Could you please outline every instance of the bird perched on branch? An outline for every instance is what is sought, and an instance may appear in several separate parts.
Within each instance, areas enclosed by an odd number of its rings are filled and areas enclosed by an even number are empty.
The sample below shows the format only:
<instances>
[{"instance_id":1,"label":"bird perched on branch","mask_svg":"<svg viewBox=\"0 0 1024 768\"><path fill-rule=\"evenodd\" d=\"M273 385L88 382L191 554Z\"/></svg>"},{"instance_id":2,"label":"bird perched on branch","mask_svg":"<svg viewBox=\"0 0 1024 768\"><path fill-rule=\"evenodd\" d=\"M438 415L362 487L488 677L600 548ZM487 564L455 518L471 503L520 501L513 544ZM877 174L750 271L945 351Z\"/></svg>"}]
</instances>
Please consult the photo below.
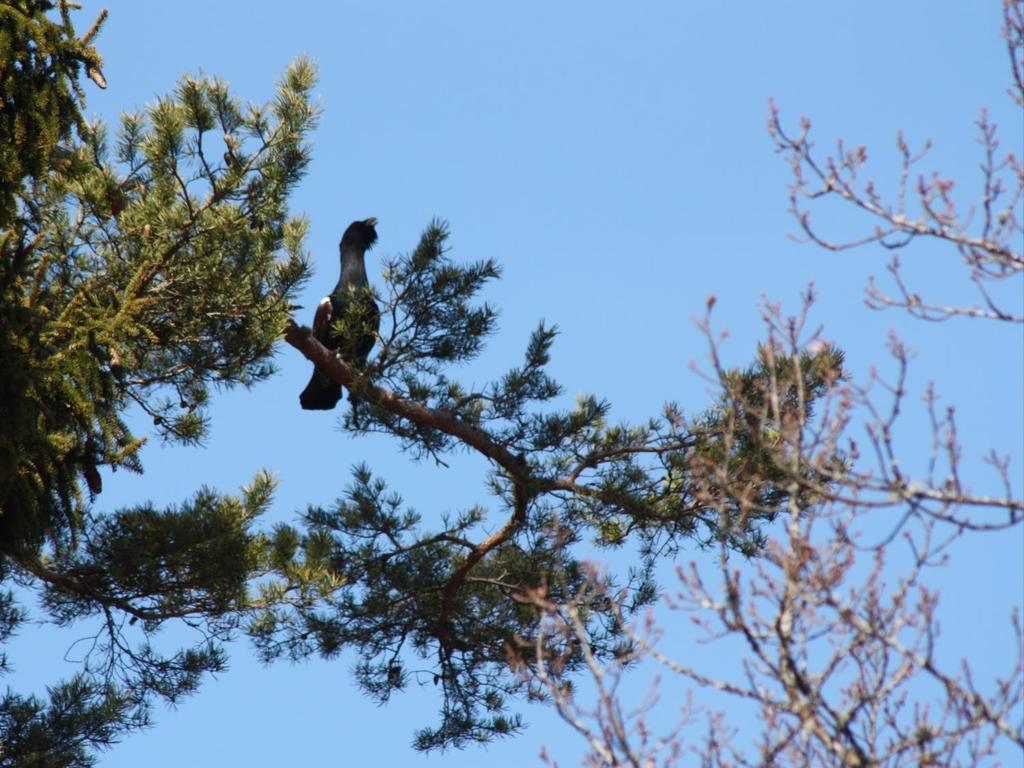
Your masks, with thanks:
<instances>
[{"instance_id":1,"label":"bird perched on branch","mask_svg":"<svg viewBox=\"0 0 1024 768\"><path fill-rule=\"evenodd\" d=\"M341 271L338 282L331 294L324 298L317 308L312 331L314 337L349 364L363 365L376 340L380 319L380 312L368 283L364 257L366 251L377 241L376 218L353 222L345 231L340 243ZM334 408L341 396L341 386L320 369L315 367L311 380L300 396L301 408L309 410L328 410Z\"/></svg>"}]
</instances>

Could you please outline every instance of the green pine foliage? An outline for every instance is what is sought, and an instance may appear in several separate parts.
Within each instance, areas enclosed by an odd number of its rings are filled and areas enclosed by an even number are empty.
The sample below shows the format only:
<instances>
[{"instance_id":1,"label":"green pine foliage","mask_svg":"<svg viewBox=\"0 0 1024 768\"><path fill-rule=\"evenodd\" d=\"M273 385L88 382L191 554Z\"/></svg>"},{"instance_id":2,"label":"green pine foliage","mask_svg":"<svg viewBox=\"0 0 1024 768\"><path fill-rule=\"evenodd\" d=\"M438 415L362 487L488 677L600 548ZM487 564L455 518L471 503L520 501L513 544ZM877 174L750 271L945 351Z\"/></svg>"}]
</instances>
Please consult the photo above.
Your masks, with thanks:
<instances>
[{"instance_id":1,"label":"green pine foliage","mask_svg":"<svg viewBox=\"0 0 1024 768\"><path fill-rule=\"evenodd\" d=\"M357 466L343 498L333 508L310 507L298 527L280 526L274 534L274 577L265 582L248 629L264 659L333 656L348 648L359 654L354 677L368 696L382 703L412 682L432 681L440 693L440 722L415 734L415 747L425 750L454 747L516 733L523 721L508 709L526 687L508 662L537 639L538 617L517 598L530 590L545 590L557 602L579 593L595 595L585 607L592 653L607 659L622 652L621 626L606 596L624 591L630 611L651 604L658 594L654 571L659 561L687 546L705 546L724 540L741 555L756 556L764 545L764 529L787 504L811 504L799 460L794 468L781 435L810 417L815 403L842 377L842 353L830 347L802 357L797 373L762 350L751 368L724 372L722 398L698 418L685 421L676 405L642 424L612 424L609 403L589 394L564 407L561 387L546 371L557 330L540 324L528 340L522 362L488 385L469 388L456 379L457 367L473 359L496 328L496 310L477 296L500 272L492 261L460 264L448 255L448 226L437 220L428 225L414 251L384 263L383 324L377 350L349 387L360 395L359 419L349 413L345 425L354 434L377 432L394 437L413 457L443 464L448 453L473 449L491 461L483 483L490 501L439 519L422 519L365 466ZM636 554L634 566L622 574L607 574L604 592L583 590L589 570L581 559L596 550L628 547ZM577 648L559 656L568 673L586 662Z\"/></svg>"},{"instance_id":2,"label":"green pine foliage","mask_svg":"<svg viewBox=\"0 0 1024 768\"><path fill-rule=\"evenodd\" d=\"M113 746L124 727L142 728L149 723L143 711L136 706L130 693L89 680L84 676L77 676L71 680L58 684L48 691L48 702L33 696L24 697L9 691L0 699L0 738L2 742L0 765L4 768L46 767L75 768L94 765L93 750Z\"/></svg>"},{"instance_id":3,"label":"green pine foliage","mask_svg":"<svg viewBox=\"0 0 1024 768\"><path fill-rule=\"evenodd\" d=\"M271 502L273 480L263 472L238 496L201 489L189 500L162 510L146 504L106 513L92 506L112 470L142 472L142 440L133 435L124 417L130 407L148 415L164 440L199 444L206 433L210 389L253 385L273 374L272 354L307 270L304 220L288 213L287 200L310 160L307 139L318 117L310 95L317 75L311 62L300 58L286 72L271 103L244 106L221 80L187 77L145 111L124 114L115 130L82 119L84 77L102 85L101 61L92 44L106 13L80 38L72 27L68 3L4 0L0 13L0 333L0 578L38 595L47 619L61 626L84 622L96 632L81 675L52 684L43 698L9 692L0 702L0 765L86 766L94 762L94 752L146 723L153 697L176 701L225 664L222 644L240 622L251 582L262 574L265 543L254 524ZM24 626L23 591L6 593L0 605L0 644ZM194 628L198 641L180 648L156 640L168 621Z\"/></svg>"},{"instance_id":4,"label":"green pine foliage","mask_svg":"<svg viewBox=\"0 0 1024 768\"><path fill-rule=\"evenodd\" d=\"M302 245L307 223L286 213L286 199L309 161L305 137L318 117L309 96L316 74L310 62L300 59L287 73L272 104L242 108L222 81L184 77L174 94L160 99L144 113L125 114L112 142L103 125L85 126L78 141L59 143L45 173L25 176L15 191L14 221L0 233L2 310L0 317L0 363L7 374L0 383L0 400L5 428L0 438L0 535L3 549L33 550L47 537L56 540L82 525L83 482L93 496L100 491L102 468L140 471L139 446L121 416L129 405L143 409L166 439L195 444L205 435L209 386L251 385L272 374L271 350L288 316L292 298L309 271Z\"/></svg>"},{"instance_id":5,"label":"green pine foliage","mask_svg":"<svg viewBox=\"0 0 1024 768\"><path fill-rule=\"evenodd\" d=\"M458 377L497 329L497 310L479 297L501 271L492 260L462 263L450 258L446 223L433 220L414 249L385 263L380 336L371 358L345 381L360 409L345 415L349 434L384 433L412 456L442 465L452 452L475 450L489 462L481 483L487 500L448 515L419 515L367 466L358 466L336 505L309 508L295 524L260 530L259 519L272 503L274 479L262 471L238 495L200 489L184 502L161 509L144 503L109 512L98 511L105 474L142 470L142 444L124 420L129 407L147 414L164 440L200 444L207 430L211 387L252 386L273 374L272 352L281 334L302 350L290 318L294 295L308 273L304 220L288 214L287 200L310 160L307 138L316 121L313 65L301 58L288 69L269 105L244 107L220 79L188 77L144 111L125 113L114 131L81 118L81 75L103 82L92 41L103 19L77 39L65 4L3 0L0 5L0 63L5 102L0 121L0 463L0 578L37 594L50 622L97 627L82 674L54 684L43 699L10 692L0 701L0 765L84 766L128 729L145 726L154 697L176 702L225 665L224 640L247 631L264 661L355 653L354 680L378 703L416 683L437 687L440 721L413 736L417 749L442 749L514 734L524 726L513 705L530 692L516 671L538 635L538 616L522 595L539 590L558 602L578 595L593 654L605 659L624 653L622 627L607 595L624 594L628 613L657 598L656 565L686 547L726 542L741 556L758 556L766 527L786 505L811 505L817 480L801 463L799 426L842 374L842 355L832 347L804 356L796 367L776 361L766 346L749 369L722 372L723 395L698 417L685 419L676 405L640 424L613 423L609 403L589 393L569 403L547 369L558 330L541 323L526 341L522 359L489 384L469 386ZM603 590L588 589L587 555L616 548L635 554L633 567L604 576ZM13 593L0 595L0 646L26 619ZM156 636L170 622L198 630L197 642L177 648ZM553 654L570 671L586 663L582 647ZM356 320L333 318L336 331Z\"/></svg>"}]
</instances>

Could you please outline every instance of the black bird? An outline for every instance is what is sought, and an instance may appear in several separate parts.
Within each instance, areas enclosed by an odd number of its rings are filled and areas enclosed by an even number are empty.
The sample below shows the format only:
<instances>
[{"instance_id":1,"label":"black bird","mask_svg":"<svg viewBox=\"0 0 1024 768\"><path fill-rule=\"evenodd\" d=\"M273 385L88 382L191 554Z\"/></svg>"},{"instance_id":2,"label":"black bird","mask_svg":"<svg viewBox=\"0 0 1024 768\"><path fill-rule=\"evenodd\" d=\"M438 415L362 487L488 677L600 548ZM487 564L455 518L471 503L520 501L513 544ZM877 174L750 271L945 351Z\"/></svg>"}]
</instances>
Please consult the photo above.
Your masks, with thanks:
<instances>
[{"instance_id":1,"label":"black bird","mask_svg":"<svg viewBox=\"0 0 1024 768\"><path fill-rule=\"evenodd\" d=\"M312 331L314 337L350 364L363 365L375 342L380 320L380 312L368 283L364 259L365 253L377 240L376 219L372 217L365 220L353 222L345 231L340 242L341 270L338 282L331 294L323 299L317 308ZM319 369L315 367L311 380L300 396L301 408L309 410L329 410L334 408L341 396L341 386ZM344 328L332 327L332 320L343 320Z\"/></svg>"}]
</instances>

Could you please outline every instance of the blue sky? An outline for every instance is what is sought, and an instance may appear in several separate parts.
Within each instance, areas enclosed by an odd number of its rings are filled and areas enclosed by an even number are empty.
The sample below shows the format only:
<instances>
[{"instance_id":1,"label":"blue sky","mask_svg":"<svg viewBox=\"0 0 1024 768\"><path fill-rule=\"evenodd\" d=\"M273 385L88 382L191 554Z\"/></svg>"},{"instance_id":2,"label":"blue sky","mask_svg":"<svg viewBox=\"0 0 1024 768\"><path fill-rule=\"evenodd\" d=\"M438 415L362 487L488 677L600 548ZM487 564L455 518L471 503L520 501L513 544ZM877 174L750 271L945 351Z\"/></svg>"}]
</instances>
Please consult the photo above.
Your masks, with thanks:
<instances>
[{"instance_id":1,"label":"blue sky","mask_svg":"<svg viewBox=\"0 0 1024 768\"><path fill-rule=\"evenodd\" d=\"M287 63L303 52L319 62L322 117L308 174L292 201L312 221L308 243L318 269L304 298L303 323L336 277L338 237L352 219L378 216L380 241L370 256L408 251L433 215L450 220L454 259L496 258L505 276L486 296L501 309L501 331L464 379L478 383L520 361L529 332L541 317L561 328L551 369L569 393L594 392L612 401L614 418L642 420L673 399L692 412L708 404L707 385L687 368L706 353L693 322L709 293L718 296L716 324L732 333L724 352L732 364L747 363L762 332L756 307L763 294L796 309L798 294L813 280L821 296L813 319L848 352L850 369L863 378L872 362L886 367L885 336L894 327L918 353L909 386L916 396L933 379L944 400L957 404L969 476L985 488L979 456L990 448L1014 456L1014 478L1021 480L1024 373L1021 330L959 321L932 326L863 307L863 287L869 275L882 275L887 254L870 248L835 255L788 240L787 163L774 153L765 129L768 97L774 97L790 126L807 113L823 151L839 137L872 148L872 174L888 189L896 177L895 134L901 128L911 142L935 141L930 165L956 178L964 202L978 197L974 121L986 104L1006 144L1020 143L1023 119L1004 94L1009 75L997 1L862 2L426 3L116 2L100 39L109 89L88 88L90 112L112 122L121 110L150 104L185 72L220 75L244 100L264 101ZM413 729L434 721L433 687L411 691L382 710L361 697L347 675L352 659L262 668L242 640L233 646L231 669L175 710L157 709L155 729L131 737L101 759L100 766L343 765L531 765L543 743L565 765L575 764L581 745L551 712L532 706L522 709L533 727L517 739L459 753L423 757L409 748ZM145 476L107 476L100 506L181 501L202 483L227 491L241 487L261 466L275 471L281 484L268 523L293 520L307 503L326 504L339 495L352 465L364 460L398 489L425 518L487 500L476 458L458 457L449 470L411 462L387 438L350 439L337 431L333 414L299 412L297 399L310 371L297 352L281 344L276 378L251 390L224 392L214 401L212 437L202 449L145 449ZM1019 530L964 553L944 587L946 642L968 657L1006 654L1005 619L1020 595L1022 548ZM59 673L67 638L27 630L11 654L19 670L11 684L36 689ZM923 291L973 302L953 253L926 244L907 251L908 266ZM909 413L906 445L925 444L923 413ZM84 29L99 6L88 2L77 23ZM837 229L853 223L842 210L833 211Z\"/></svg>"}]
</instances>

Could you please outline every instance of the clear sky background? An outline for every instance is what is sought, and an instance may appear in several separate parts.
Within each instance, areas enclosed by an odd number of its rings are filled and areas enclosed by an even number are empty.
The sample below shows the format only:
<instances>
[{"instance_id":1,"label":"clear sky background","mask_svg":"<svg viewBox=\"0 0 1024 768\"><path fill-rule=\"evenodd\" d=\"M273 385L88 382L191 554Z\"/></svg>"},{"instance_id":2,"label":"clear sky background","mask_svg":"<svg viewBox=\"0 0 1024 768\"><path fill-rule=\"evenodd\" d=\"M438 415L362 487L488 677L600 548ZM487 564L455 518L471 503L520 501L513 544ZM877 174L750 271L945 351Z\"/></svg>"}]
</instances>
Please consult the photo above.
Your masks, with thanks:
<instances>
[{"instance_id":1,"label":"clear sky background","mask_svg":"<svg viewBox=\"0 0 1024 768\"><path fill-rule=\"evenodd\" d=\"M732 333L724 351L730 364L748 363L762 331L756 308L763 294L797 310L798 294L813 280L821 296L813 318L847 351L850 370L863 380L873 362L891 371L883 346L892 327L918 352L909 386L914 407L928 379L958 408L968 476L978 490L991 489L978 457L991 448L1014 457L1012 469L1020 494L1024 379L1021 329L956 320L935 326L864 308L862 291L869 275L883 276L887 254L875 247L834 255L786 238L795 227L787 210L788 165L773 149L765 129L768 97L775 97L789 126L807 113L823 151L838 138L870 147L872 175L889 191L896 180L895 134L901 128L913 145L931 137L936 146L926 166L956 178L963 203L979 197L974 121L987 104L1006 145L1021 145L1022 117L1004 93L1010 78L997 0L820 2L480 3L463 2L313 3L114 0L99 43L110 88L102 94L88 83L89 112L113 123L121 110L149 105L184 73L222 75L241 99L264 102L289 61L305 52L319 63L322 118L308 175L291 201L311 222L308 246L317 264L300 319L309 324L315 304L336 281L338 238L352 219L378 216L380 240L367 262L373 280L379 255L408 251L433 215L450 221L454 259L496 258L505 275L485 296L502 310L501 330L480 360L462 371L466 381L479 383L519 362L529 333L541 318L560 326L551 369L568 393L593 392L612 401L614 419L644 420L673 399L693 413L709 404L707 385L687 368L707 352L693 321L710 293L719 296L715 322ZM352 657L263 668L243 638L231 647L231 669L173 711L158 706L153 730L132 736L101 758L100 766L453 765L533 766L542 743L566 766L578 762L581 744L550 710L522 705L531 727L524 736L479 749L423 757L409 747L414 729L436 721L434 686L413 689L382 709L362 697L349 679ZM203 448L163 449L155 441L143 451L144 476L106 475L99 507L110 509L148 499L164 504L183 500L203 483L227 492L246 484L261 466L275 471L281 484L266 524L294 520L307 503L328 504L341 493L353 464L365 460L430 521L443 512L487 501L478 459L458 456L450 470L412 462L384 437L353 439L336 430L337 414L301 412L296 399L311 370L297 352L281 343L278 376L254 389L224 392L213 401L211 438ZM944 640L952 657L1009 662L1008 606L1020 602L1022 544L1020 529L962 549L943 578ZM61 663L69 637L26 628L10 653L19 672L8 680L18 690L34 689L74 669ZM953 251L921 243L905 252L919 291L952 301L974 302ZM912 407L901 436L909 452L928 443L924 414ZM846 211L829 210L837 232L854 225ZM77 22L85 30L100 5L88 1ZM1020 309L1020 282L1006 295ZM689 651L670 637L665 650Z\"/></svg>"}]
</instances>

